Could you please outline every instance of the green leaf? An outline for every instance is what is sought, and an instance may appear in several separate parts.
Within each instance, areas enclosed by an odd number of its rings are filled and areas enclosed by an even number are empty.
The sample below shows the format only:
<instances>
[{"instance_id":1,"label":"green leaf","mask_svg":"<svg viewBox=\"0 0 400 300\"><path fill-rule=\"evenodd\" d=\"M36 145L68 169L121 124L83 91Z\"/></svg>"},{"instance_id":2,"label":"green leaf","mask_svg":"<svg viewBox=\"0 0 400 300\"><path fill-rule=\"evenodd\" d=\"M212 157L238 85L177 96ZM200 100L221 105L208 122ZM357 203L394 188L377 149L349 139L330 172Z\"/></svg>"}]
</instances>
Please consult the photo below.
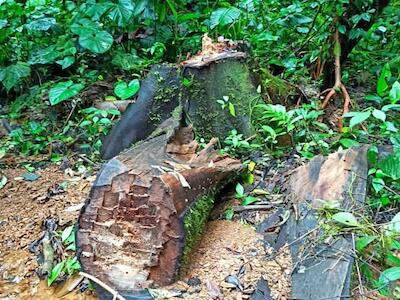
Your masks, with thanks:
<instances>
[{"instance_id":1,"label":"green leaf","mask_svg":"<svg viewBox=\"0 0 400 300\"><path fill-rule=\"evenodd\" d=\"M379 151L377 147L378 146L373 145L371 146L370 146L367 152L367 154L368 162L373 165L377 162Z\"/></svg>"},{"instance_id":2,"label":"green leaf","mask_svg":"<svg viewBox=\"0 0 400 300\"><path fill-rule=\"evenodd\" d=\"M358 238L356 242L356 250L360 252L366 248L370 243L377 239L377 236L363 236L365 237Z\"/></svg>"},{"instance_id":3,"label":"green leaf","mask_svg":"<svg viewBox=\"0 0 400 300\"><path fill-rule=\"evenodd\" d=\"M348 148L355 146L358 146L359 144L359 142L355 140L347 138L343 138L338 141L341 143L343 147Z\"/></svg>"},{"instance_id":4,"label":"green leaf","mask_svg":"<svg viewBox=\"0 0 400 300\"><path fill-rule=\"evenodd\" d=\"M356 227L360 225L357 220L352 213L346 212L338 212L332 216L332 219L341 224L347 226Z\"/></svg>"},{"instance_id":5,"label":"green leaf","mask_svg":"<svg viewBox=\"0 0 400 300\"><path fill-rule=\"evenodd\" d=\"M353 112L347 113L343 116L346 117L351 117L349 124L350 129L351 128L361 123L370 117L371 113L370 111L365 111L367 112Z\"/></svg>"},{"instance_id":6,"label":"green leaf","mask_svg":"<svg viewBox=\"0 0 400 300\"><path fill-rule=\"evenodd\" d=\"M60 56L60 52L57 51L55 45L52 45L47 47L39 49L38 50L33 52L30 56L28 62L30 65L39 64L45 64L52 63Z\"/></svg>"},{"instance_id":7,"label":"green leaf","mask_svg":"<svg viewBox=\"0 0 400 300\"><path fill-rule=\"evenodd\" d=\"M239 182L236 186L235 191L236 189L236 197L240 198L244 196L244 188Z\"/></svg>"},{"instance_id":8,"label":"green leaf","mask_svg":"<svg viewBox=\"0 0 400 300\"><path fill-rule=\"evenodd\" d=\"M75 23L70 26L70 30L74 33L78 35L84 35L95 34L98 30L99 32L99 28L98 24L86 18L82 18Z\"/></svg>"},{"instance_id":9,"label":"green leaf","mask_svg":"<svg viewBox=\"0 0 400 300\"><path fill-rule=\"evenodd\" d=\"M74 273L75 271L80 270L81 267L79 261L78 262L77 257L72 257L74 258L69 258L66 260L66 264L65 264L67 272L70 275Z\"/></svg>"},{"instance_id":10,"label":"green leaf","mask_svg":"<svg viewBox=\"0 0 400 300\"><path fill-rule=\"evenodd\" d=\"M400 100L400 83L397 81L395 81L389 93L389 98L392 103L393 104Z\"/></svg>"},{"instance_id":11,"label":"green leaf","mask_svg":"<svg viewBox=\"0 0 400 300\"><path fill-rule=\"evenodd\" d=\"M62 242L65 242L70 236L73 232L74 228L74 225L73 225L66 227L63 231L61 237Z\"/></svg>"},{"instance_id":12,"label":"green leaf","mask_svg":"<svg viewBox=\"0 0 400 300\"><path fill-rule=\"evenodd\" d=\"M384 96L387 89L388 89L388 85L386 79L387 78L391 76L390 66L387 62L384 66L378 79L377 86L377 92L379 96Z\"/></svg>"},{"instance_id":13,"label":"green leaf","mask_svg":"<svg viewBox=\"0 0 400 300\"><path fill-rule=\"evenodd\" d=\"M49 100L51 105L55 105L70 98L75 96L83 89L84 85L82 84L74 84L73 81L68 81L64 82L60 82L50 89L49 94Z\"/></svg>"},{"instance_id":14,"label":"green leaf","mask_svg":"<svg viewBox=\"0 0 400 300\"><path fill-rule=\"evenodd\" d=\"M233 103L229 102L228 107L230 114L234 117L236 116L234 104L233 106Z\"/></svg>"},{"instance_id":15,"label":"green leaf","mask_svg":"<svg viewBox=\"0 0 400 300\"><path fill-rule=\"evenodd\" d=\"M61 261L53 267L47 281L48 282L48 286L50 286L60 275L62 273L65 266L65 261Z\"/></svg>"},{"instance_id":16,"label":"green leaf","mask_svg":"<svg viewBox=\"0 0 400 300\"><path fill-rule=\"evenodd\" d=\"M390 252L388 252L386 256L386 263L391 266L393 266L400 267L400 258L394 255Z\"/></svg>"},{"instance_id":17,"label":"green leaf","mask_svg":"<svg viewBox=\"0 0 400 300\"><path fill-rule=\"evenodd\" d=\"M35 20L34 20L26 24L25 26L28 30L37 31L46 31L50 29L52 27L56 25L56 19L51 17L47 17Z\"/></svg>"},{"instance_id":18,"label":"green leaf","mask_svg":"<svg viewBox=\"0 0 400 300\"><path fill-rule=\"evenodd\" d=\"M0 80L6 89L8 91L19 83L22 78L30 76L31 70L28 64L26 63L21 62L17 62L17 63L1 69L0 72Z\"/></svg>"},{"instance_id":19,"label":"green leaf","mask_svg":"<svg viewBox=\"0 0 400 300\"><path fill-rule=\"evenodd\" d=\"M108 13L108 16L110 19L118 24L118 26L123 26L127 25L129 20L133 13L134 9L133 5L131 0L120 0L116 3L112 3L111 7Z\"/></svg>"},{"instance_id":20,"label":"green leaf","mask_svg":"<svg viewBox=\"0 0 400 300\"><path fill-rule=\"evenodd\" d=\"M400 232L400 212L396 214L392 219L386 226L386 230L385 231L386 235L398 235Z\"/></svg>"},{"instance_id":21,"label":"green leaf","mask_svg":"<svg viewBox=\"0 0 400 300\"><path fill-rule=\"evenodd\" d=\"M103 53L107 51L111 48L111 46L113 43L113 37L106 31L99 31L90 34L86 34L80 35L79 39L79 43L82 47L91 51L95 53Z\"/></svg>"},{"instance_id":22,"label":"green leaf","mask_svg":"<svg viewBox=\"0 0 400 300\"><path fill-rule=\"evenodd\" d=\"M233 216L234 216L234 212L233 208L228 208L225 212L225 218L228 220L232 220Z\"/></svg>"},{"instance_id":23,"label":"green leaf","mask_svg":"<svg viewBox=\"0 0 400 300\"><path fill-rule=\"evenodd\" d=\"M381 178L373 178L372 183L372 185L376 193L377 193L383 189L385 185L385 183L383 179Z\"/></svg>"},{"instance_id":24,"label":"green leaf","mask_svg":"<svg viewBox=\"0 0 400 300\"><path fill-rule=\"evenodd\" d=\"M400 179L400 151L396 151L396 152L391 154L384 159L378 163L377 167L380 168L383 172L385 174L394 180L396 180Z\"/></svg>"},{"instance_id":25,"label":"green leaf","mask_svg":"<svg viewBox=\"0 0 400 300\"><path fill-rule=\"evenodd\" d=\"M377 109L375 109L372 111L372 115L377 119L382 120L380 121L385 122L386 118L386 114L382 111Z\"/></svg>"},{"instance_id":26,"label":"green leaf","mask_svg":"<svg viewBox=\"0 0 400 300\"><path fill-rule=\"evenodd\" d=\"M380 283L385 284L390 283L388 282L399 280L400 278L400 267L393 267L388 269L387 269L381 273L379 280Z\"/></svg>"},{"instance_id":27,"label":"green leaf","mask_svg":"<svg viewBox=\"0 0 400 300\"><path fill-rule=\"evenodd\" d=\"M229 25L233 23L238 20L241 14L241 10L235 7L229 7L225 8L220 8L212 12L210 19L210 28L213 29L218 26L224 26Z\"/></svg>"},{"instance_id":28,"label":"green leaf","mask_svg":"<svg viewBox=\"0 0 400 300\"><path fill-rule=\"evenodd\" d=\"M241 205L245 206L253 203L258 201L259 200L255 197L251 196L248 196L246 197L242 200Z\"/></svg>"},{"instance_id":29,"label":"green leaf","mask_svg":"<svg viewBox=\"0 0 400 300\"><path fill-rule=\"evenodd\" d=\"M60 65L61 65L63 70L67 68L72 65L75 61L75 58L72 56L68 56L66 57L65 57L61 60L57 60L56 63Z\"/></svg>"},{"instance_id":30,"label":"green leaf","mask_svg":"<svg viewBox=\"0 0 400 300\"><path fill-rule=\"evenodd\" d=\"M124 100L129 98L133 96L138 92L140 88L140 84L138 79L135 79L128 83L127 85L126 83L121 81L116 84L114 90L115 94L120 98Z\"/></svg>"}]
</instances>

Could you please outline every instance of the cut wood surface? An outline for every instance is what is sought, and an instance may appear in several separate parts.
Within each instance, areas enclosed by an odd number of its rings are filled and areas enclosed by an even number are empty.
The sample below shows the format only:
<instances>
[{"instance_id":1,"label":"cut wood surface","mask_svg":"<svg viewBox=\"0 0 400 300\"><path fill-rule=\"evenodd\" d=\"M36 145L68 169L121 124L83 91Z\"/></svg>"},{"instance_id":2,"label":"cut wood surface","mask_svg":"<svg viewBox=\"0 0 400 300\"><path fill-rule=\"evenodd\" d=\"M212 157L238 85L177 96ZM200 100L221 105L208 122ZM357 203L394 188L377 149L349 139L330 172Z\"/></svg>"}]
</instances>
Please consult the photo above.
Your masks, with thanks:
<instances>
[{"instance_id":1,"label":"cut wood surface","mask_svg":"<svg viewBox=\"0 0 400 300\"><path fill-rule=\"evenodd\" d=\"M77 245L80 252L79 257L84 271L93 275L108 285L114 288L123 296L145 296L144 288L169 284L174 280L179 268L186 240L185 236L184 219L196 201L220 188L242 168L241 163L233 158L218 155L214 149L215 139L201 152L196 153L197 145L193 140L193 134L191 128L179 128L179 124L173 120L167 120L164 131L135 146L109 161L101 170L91 191L88 202L79 219L79 229L77 235ZM107 293L98 287L97 291L102 298L107 299Z\"/></svg>"}]
</instances>

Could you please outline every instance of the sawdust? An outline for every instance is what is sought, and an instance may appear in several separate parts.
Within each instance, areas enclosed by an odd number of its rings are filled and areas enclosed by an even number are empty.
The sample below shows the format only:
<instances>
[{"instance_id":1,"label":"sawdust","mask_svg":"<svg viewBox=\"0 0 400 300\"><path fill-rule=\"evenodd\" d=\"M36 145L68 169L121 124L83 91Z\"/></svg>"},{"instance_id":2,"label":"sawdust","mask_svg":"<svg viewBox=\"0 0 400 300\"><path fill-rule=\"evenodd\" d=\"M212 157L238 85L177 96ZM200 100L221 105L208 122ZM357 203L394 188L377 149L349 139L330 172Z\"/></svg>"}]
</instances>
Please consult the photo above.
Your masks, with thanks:
<instances>
[{"instance_id":1,"label":"sawdust","mask_svg":"<svg viewBox=\"0 0 400 300\"><path fill-rule=\"evenodd\" d=\"M255 288L259 279L263 277L268 283L271 289L273 299L290 299L290 273L292 266L290 254L287 250L270 262L267 258L262 241L262 236L255 232L253 227L236 222L228 221L212 221L206 224L202 239L194 250L190 259L190 263L183 272L182 280L169 288L185 290L184 299L212 299L216 288L222 295L223 299L249 299ZM230 283L225 282L225 278L230 275L237 276L243 288L243 292ZM185 282L190 282L190 278L198 278L202 282L196 287L185 286Z\"/></svg>"},{"instance_id":2,"label":"sawdust","mask_svg":"<svg viewBox=\"0 0 400 300\"><path fill-rule=\"evenodd\" d=\"M26 181L21 176L28 171L22 168L13 168L1 170L2 175L7 177L8 182L0 191L0 299L51 299L53 288L41 288L42 284L35 272L38 267L36 256L28 251L29 244L41 236L43 222L49 218L56 218L60 227L75 223L79 214L79 205L83 203L91 184L92 178L85 179L71 172L69 176L62 171L54 164L33 172L40 176L36 181ZM67 187L64 192L55 192L63 182Z\"/></svg>"}]
</instances>

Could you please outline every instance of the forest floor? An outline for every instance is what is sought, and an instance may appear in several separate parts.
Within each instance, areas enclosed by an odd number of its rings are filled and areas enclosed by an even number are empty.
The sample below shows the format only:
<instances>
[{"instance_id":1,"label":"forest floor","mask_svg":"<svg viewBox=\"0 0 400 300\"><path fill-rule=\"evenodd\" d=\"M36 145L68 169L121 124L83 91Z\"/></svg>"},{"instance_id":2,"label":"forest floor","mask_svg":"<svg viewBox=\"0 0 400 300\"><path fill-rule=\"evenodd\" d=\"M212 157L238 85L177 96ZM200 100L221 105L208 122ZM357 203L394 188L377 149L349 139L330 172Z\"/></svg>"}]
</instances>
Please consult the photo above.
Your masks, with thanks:
<instances>
[{"instance_id":1,"label":"forest floor","mask_svg":"<svg viewBox=\"0 0 400 300\"><path fill-rule=\"evenodd\" d=\"M3 162L1 173L8 181L5 187L0 190L0 265L0 299L98 299L82 284L72 292L68 292L68 285L76 278L72 277L64 284L54 284L48 288L47 282L39 278L41 259L39 254L35 249L35 242L43 236L45 229L45 222L52 219L56 222L58 231L70 225L75 224L95 176L95 170L90 174L79 174L61 162L57 164L45 162L44 157L24 158L6 157ZM195 299L209 299L224 295L224 299L249 299L261 277L268 281L274 299L290 299L290 274L292 267L289 251L284 251L272 261L265 260L266 251L263 244L263 236L256 232L256 226L271 212L265 211L244 211L238 214L230 221L224 220L223 213L226 207L232 204L238 204L232 192L231 195L224 195L221 203L217 205L211 215L211 220L207 223L201 240L194 250L189 263L183 270L179 281L169 287L153 291L161 297ZM270 188L275 188L279 180L278 176L271 176ZM35 171L29 172L22 165L36 166ZM84 292L79 291L83 287Z\"/></svg>"}]
</instances>

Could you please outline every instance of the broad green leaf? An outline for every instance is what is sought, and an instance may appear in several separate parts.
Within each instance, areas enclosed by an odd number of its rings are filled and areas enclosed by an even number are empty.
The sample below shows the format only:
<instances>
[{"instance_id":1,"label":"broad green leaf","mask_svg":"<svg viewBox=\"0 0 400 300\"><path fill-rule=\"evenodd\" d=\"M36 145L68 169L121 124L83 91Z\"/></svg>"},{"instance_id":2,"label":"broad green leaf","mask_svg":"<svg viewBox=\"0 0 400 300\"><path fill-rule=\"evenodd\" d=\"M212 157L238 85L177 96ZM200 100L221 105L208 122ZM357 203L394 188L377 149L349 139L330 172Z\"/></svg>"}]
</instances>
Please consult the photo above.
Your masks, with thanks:
<instances>
[{"instance_id":1,"label":"broad green leaf","mask_svg":"<svg viewBox=\"0 0 400 300\"><path fill-rule=\"evenodd\" d=\"M134 79L128 84L126 83L121 81L116 84L114 90L115 94L120 98L124 100L129 98L133 96L138 92L140 88L140 84L138 79Z\"/></svg>"},{"instance_id":2,"label":"broad green leaf","mask_svg":"<svg viewBox=\"0 0 400 300\"><path fill-rule=\"evenodd\" d=\"M65 261L61 261L53 267L47 281L48 282L48 286L50 286L61 274L62 273L65 266Z\"/></svg>"},{"instance_id":3,"label":"broad green leaf","mask_svg":"<svg viewBox=\"0 0 400 300\"><path fill-rule=\"evenodd\" d=\"M400 267L393 267L383 271L380 276L379 281L380 283L387 284L388 282L395 281L400 279Z\"/></svg>"},{"instance_id":4,"label":"broad green leaf","mask_svg":"<svg viewBox=\"0 0 400 300\"><path fill-rule=\"evenodd\" d=\"M31 53L28 62L30 65L39 64L45 64L52 63L60 56L60 52L57 51L55 45L52 45L47 47L39 49Z\"/></svg>"},{"instance_id":5,"label":"broad green leaf","mask_svg":"<svg viewBox=\"0 0 400 300\"><path fill-rule=\"evenodd\" d=\"M236 197L240 197L239 198L244 196L244 188L239 182L236 186Z\"/></svg>"},{"instance_id":6,"label":"broad green leaf","mask_svg":"<svg viewBox=\"0 0 400 300\"><path fill-rule=\"evenodd\" d=\"M389 93L389 98L390 100L393 104L400 100L400 83L397 81L395 81Z\"/></svg>"},{"instance_id":7,"label":"broad green leaf","mask_svg":"<svg viewBox=\"0 0 400 300\"><path fill-rule=\"evenodd\" d=\"M349 127L351 128L361 123L370 117L371 113L370 111L365 111L367 112L353 112L352 116L349 123ZM350 113L348 113L344 116L346 117L351 116Z\"/></svg>"},{"instance_id":8,"label":"broad green leaf","mask_svg":"<svg viewBox=\"0 0 400 300\"><path fill-rule=\"evenodd\" d=\"M102 3L89 4L85 10L85 14L88 16L90 16L92 20L98 21L110 8L113 4L114 3L104 2Z\"/></svg>"},{"instance_id":9,"label":"broad green leaf","mask_svg":"<svg viewBox=\"0 0 400 300\"><path fill-rule=\"evenodd\" d=\"M118 3L112 3L111 7L107 14L110 19L114 22L118 24L118 26L123 26L127 25L129 20L133 13L134 9L134 7L131 0L120 0L116 2Z\"/></svg>"},{"instance_id":10,"label":"broad green leaf","mask_svg":"<svg viewBox=\"0 0 400 300\"><path fill-rule=\"evenodd\" d=\"M356 250L360 252L366 248L370 243L377 239L377 236L365 236L357 239L356 244Z\"/></svg>"},{"instance_id":11,"label":"broad green leaf","mask_svg":"<svg viewBox=\"0 0 400 300\"><path fill-rule=\"evenodd\" d=\"M55 105L70 98L75 96L83 89L84 85L82 84L74 84L73 81L68 81L64 82L60 82L50 89L49 94L49 100L51 105Z\"/></svg>"},{"instance_id":12,"label":"broad green leaf","mask_svg":"<svg viewBox=\"0 0 400 300\"><path fill-rule=\"evenodd\" d=\"M400 179L400 151L396 151L388 156L384 159L378 163L377 167L381 169L383 172L385 174L394 180L396 180Z\"/></svg>"},{"instance_id":13,"label":"broad green leaf","mask_svg":"<svg viewBox=\"0 0 400 300\"><path fill-rule=\"evenodd\" d=\"M347 138L343 138L338 141L342 144L343 147L348 148L355 146L358 146L359 144L360 143L355 140Z\"/></svg>"},{"instance_id":14,"label":"broad green leaf","mask_svg":"<svg viewBox=\"0 0 400 300\"><path fill-rule=\"evenodd\" d=\"M245 206L253 203L258 201L259 200L255 197L251 196L248 196L246 197L242 200L241 205Z\"/></svg>"},{"instance_id":15,"label":"broad green leaf","mask_svg":"<svg viewBox=\"0 0 400 300\"><path fill-rule=\"evenodd\" d=\"M75 58L72 56L69 56L65 57L61 60L57 60L56 63L60 65L61 65L61 66L63 70L67 68L72 65L75 61Z\"/></svg>"},{"instance_id":16,"label":"broad green leaf","mask_svg":"<svg viewBox=\"0 0 400 300\"><path fill-rule=\"evenodd\" d=\"M239 9L235 7L229 7L225 8L219 8L216 10L212 12L210 19L210 28L213 29L218 26L224 26L229 25L233 23L239 19L241 13L240 9Z\"/></svg>"},{"instance_id":17,"label":"broad green leaf","mask_svg":"<svg viewBox=\"0 0 400 300\"><path fill-rule=\"evenodd\" d=\"M372 111L372 115L377 119L382 120L380 121L385 122L386 118L386 114L382 111L377 109L375 109Z\"/></svg>"},{"instance_id":18,"label":"broad green leaf","mask_svg":"<svg viewBox=\"0 0 400 300\"><path fill-rule=\"evenodd\" d=\"M85 18L82 18L75 23L70 26L70 30L74 33L78 35L87 35L96 33L99 29L99 28L98 24L89 19Z\"/></svg>"},{"instance_id":19,"label":"broad green leaf","mask_svg":"<svg viewBox=\"0 0 400 300\"><path fill-rule=\"evenodd\" d=\"M347 226L356 227L360 225L359 223L352 213L346 212L338 212L332 216L332 219L341 224Z\"/></svg>"},{"instance_id":20,"label":"broad green leaf","mask_svg":"<svg viewBox=\"0 0 400 300\"><path fill-rule=\"evenodd\" d=\"M387 89L388 89L388 85L386 79L387 78L391 76L390 66L387 62L384 66L378 79L377 86L377 92L379 96L384 96Z\"/></svg>"},{"instance_id":21,"label":"broad green leaf","mask_svg":"<svg viewBox=\"0 0 400 300\"><path fill-rule=\"evenodd\" d=\"M377 193L383 189L385 185L385 183L383 179L381 178L373 178L372 183L372 185L376 193Z\"/></svg>"},{"instance_id":22,"label":"broad green leaf","mask_svg":"<svg viewBox=\"0 0 400 300\"><path fill-rule=\"evenodd\" d=\"M367 101L375 102L376 103L380 104L382 101L383 100L382 97L375 95L367 95L363 98Z\"/></svg>"},{"instance_id":23,"label":"broad green leaf","mask_svg":"<svg viewBox=\"0 0 400 300\"><path fill-rule=\"evenodd\" d=\"M129 53L121 52L119 51L113 55L112 64L116 65L118 67L122 68L122 69L127 71L140 69L140 68L144 62L144 60L138 56L137 55L136 53Z\"/></svg>"},{"instance_id":24,"label":"broad green leaf","mask_svg":"<svg viewBox=\"0 0 400 300\"><path fill-rule=\"evenodd\" d=\"M26 24L25 26L28 30L37 31L46 31L50 29L52 27L56 25L56 19L51 17L45 17L47 18L43 18L35 20L34 20Z\"/></svg>"},{"instance_id":25,"label":"broad green leaf","mask_svg":"<svg viewBox=\"0 0 400 300\"><path fill-rule=\"evenodd\" d=\"M113 43L113 37L106 31L98 31L98 32L90 34L86 34L80 35L79 40L79 42L82 47L87 49L95 53L103 53L107 51L111 48L111 46Z\"/></svg>"},{"instance_id":26,"label":"broad green leaf","mask_svg":"<svg viewBox=\"0 0 400 300\"><path fill-rule=\"evenodd\" d=\"M21 62L17 62L17 63L1 69L0 72L0 80L8 92L10 90L18 84L22 78L30 76L31 70L28 64L26 63Z\"/></svg>"}]
</instances>

